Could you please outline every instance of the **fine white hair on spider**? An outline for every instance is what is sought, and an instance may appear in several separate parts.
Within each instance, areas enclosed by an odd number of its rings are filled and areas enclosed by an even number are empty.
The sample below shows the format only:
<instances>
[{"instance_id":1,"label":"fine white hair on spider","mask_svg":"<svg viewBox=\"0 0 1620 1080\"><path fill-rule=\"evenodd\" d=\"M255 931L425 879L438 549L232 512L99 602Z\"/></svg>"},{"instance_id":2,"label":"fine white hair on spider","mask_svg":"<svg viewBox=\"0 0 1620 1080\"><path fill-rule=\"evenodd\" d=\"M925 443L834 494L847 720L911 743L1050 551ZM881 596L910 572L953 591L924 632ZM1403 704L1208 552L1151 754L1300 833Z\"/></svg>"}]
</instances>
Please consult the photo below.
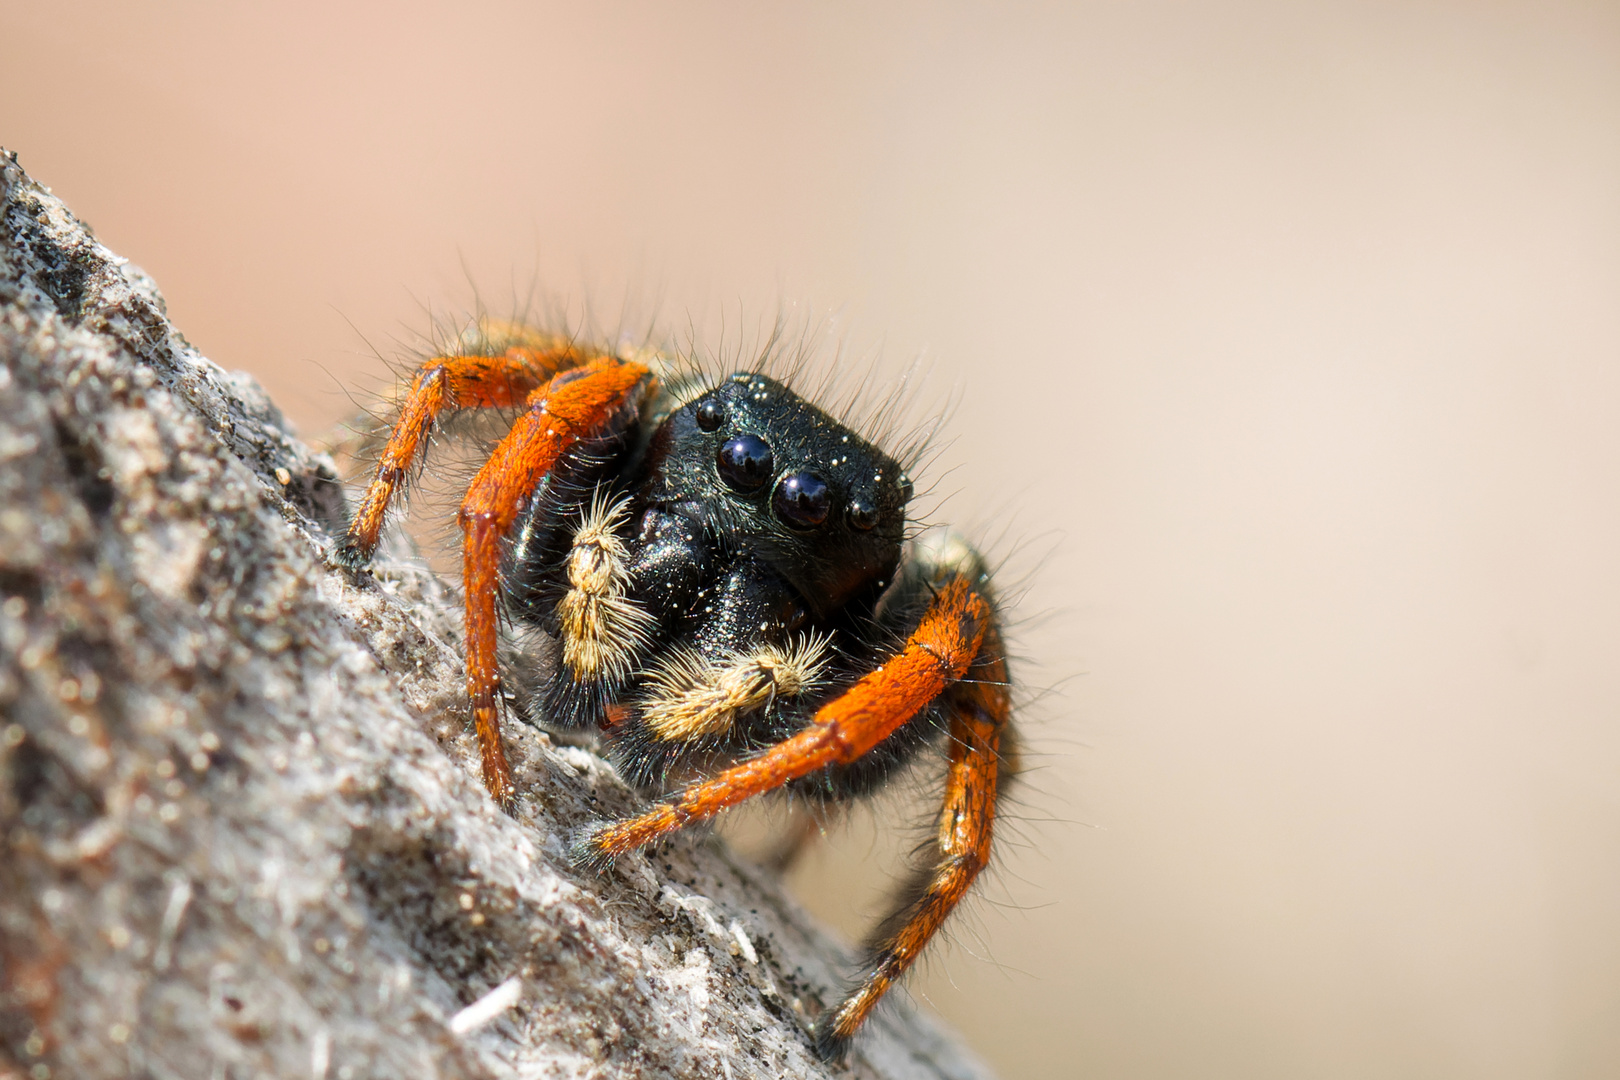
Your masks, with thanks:
<instances>
[{"instance_id":1,"label":"fine white hair on spider","mask_svg":"<svg viewBox=\"0 0 1620 1080\"><path fill-rule=\"evenodd\" d=\"M641 706L645 721L661 739L673 740L725 733L740 714L773 706L779 698L799 698L817 691L831 659L831 635L815 633L796 637L784 646L769 643L750 652L732 649L718 655L707 655L689 646L672 650L647 671Z\"/></svg>"},{"instance_id":2,"label":"fine white hair on spider","mask_svg":"<svg viewBox=\"0 0 1620 1080\"><path fill-rule=\"evenodd\" d=\"M850 334L833 317L816 317L784 308L751 334L723 329L717 342L703 343L694 327L679 336L659 331L650 321L633 330L634 321L623 317L615 329L606 333L584 313L569 313L566 302L529 300L516 318L494 318L481 308L471 316L439 316L408 352L421 360L454 353L495 356L511 347L600 342L621 359L645 362L652 366L675 399L684 400L709 390L733 372L748 371L774 378L821 408L866 441L883 447L909 471L918 471L954 407L954 394L941 401L926 401L932 366L921 353L895 371L875 349L857 353Z\"/></svg>"},{"instance_id":3,"label":"fine white hair on spider","mask_svg":"<svg viewBox=\"0 0 1620 1080\"><path fill-rule=\"evenodd\" d=\"M563 629L563 661L580 679L601 675L620 680L630 673L636 653L650 642L654 621L648 613L625 596L630 583L626 562L627 553L620 535L628 520L628 498L613 499L607 492L598 487L580 516L567 559L568 590L557 605L557 617Z\"/></svg>"}]
</instances>

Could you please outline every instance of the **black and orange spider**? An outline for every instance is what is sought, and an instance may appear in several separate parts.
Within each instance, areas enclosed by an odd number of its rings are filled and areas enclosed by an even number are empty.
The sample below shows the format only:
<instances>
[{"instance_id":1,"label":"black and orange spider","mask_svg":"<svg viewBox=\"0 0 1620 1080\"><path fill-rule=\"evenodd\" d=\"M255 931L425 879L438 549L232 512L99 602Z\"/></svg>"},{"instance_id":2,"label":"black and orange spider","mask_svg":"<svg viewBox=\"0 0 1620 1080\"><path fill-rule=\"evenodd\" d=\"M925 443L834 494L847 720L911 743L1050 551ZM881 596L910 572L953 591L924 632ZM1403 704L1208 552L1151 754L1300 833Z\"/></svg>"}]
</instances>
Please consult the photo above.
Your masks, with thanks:
<instances>
[{"instance_id":1,"label":"black and orange spider","mask_svg":"<svg viewBox=\"0 0 1620 1080\"><path fill-rule=\"evenodd\" d=\"M391 502L421 457L435 423L454 409L507 408L517 417L473 478L460 510L466 614L466 676L486 786L503 806L517 797L499 734L498 608L549 633L557 643L558 662L540 685L541 711L554 726L599 728L607 755L632 784L666 791L671 775L699 775L637 816L588 828L573 846L577 862L600 870L622 855L755 796L783 788L823 804L869 793L898 771L921 747L947 737L948 766L933 855L873 939L864 978L815 1029L820 1053L836 1058L889 987L910 967L989 860L998 797L1011 770L1010 695L997 606L982 557L960 537L935 530L907 539L907 507L914 490L902 464L758 368L708 381L649 351L622 353L516 330L481 346L427 360L416 373L338 558L355 567L371 558Z\"/></svg>"}]
</instances>

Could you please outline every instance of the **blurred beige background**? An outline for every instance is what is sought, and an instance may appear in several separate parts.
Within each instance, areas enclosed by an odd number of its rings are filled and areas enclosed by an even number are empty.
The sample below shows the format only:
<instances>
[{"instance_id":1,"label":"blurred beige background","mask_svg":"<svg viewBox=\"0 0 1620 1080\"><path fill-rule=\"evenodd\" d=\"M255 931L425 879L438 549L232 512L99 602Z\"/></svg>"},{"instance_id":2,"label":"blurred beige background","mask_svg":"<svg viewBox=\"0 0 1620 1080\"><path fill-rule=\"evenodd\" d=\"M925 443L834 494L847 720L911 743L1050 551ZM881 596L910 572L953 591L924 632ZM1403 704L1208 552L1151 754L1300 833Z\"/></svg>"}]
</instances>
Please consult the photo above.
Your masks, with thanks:
<instances>
[{"instance_id":1,"label":"blurred beige background","mask_svg":"<svg viewBox=\"0 0 1620 1080\"><path fill-rule=\"evenodd\" d=\"M39 4L0 0L0 143L163 286L177 322L212 359L254 372L309 434L323 432L390 376L378 358L480 290L496 310L536 279L549 294L729 332L789 310L833 311L895 369L925 350L939 385L962 394L935 466L944 518L976 526L1030 590L1016 636L1030 693L1031 773L999 873L916 987L1010 1077L1604 1077L1620 1075L1620 6L1609 3L1079 3L1063 5L405 5ZM850 931L864 926L903 838L858 816L793 875L810 904Z\"/></svg>"}]
</instances>

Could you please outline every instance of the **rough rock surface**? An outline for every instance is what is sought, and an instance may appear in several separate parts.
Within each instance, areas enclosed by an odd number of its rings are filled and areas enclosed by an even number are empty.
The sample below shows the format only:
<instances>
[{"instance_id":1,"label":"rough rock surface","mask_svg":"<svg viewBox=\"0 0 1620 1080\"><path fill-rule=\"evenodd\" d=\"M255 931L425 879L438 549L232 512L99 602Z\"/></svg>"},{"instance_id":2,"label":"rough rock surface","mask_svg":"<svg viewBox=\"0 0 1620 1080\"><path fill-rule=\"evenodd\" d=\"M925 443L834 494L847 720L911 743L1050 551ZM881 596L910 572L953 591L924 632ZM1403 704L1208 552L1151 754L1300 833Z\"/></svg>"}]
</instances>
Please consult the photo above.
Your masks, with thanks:
<instances>
[{"instance_id":1,"label":"rough rock surface","mask_svg":"<svg viewBox=\"0 0 1620 1080\"><path fill-rule=\"evenodd\" d=\"M563 854L566 834L593 813L625 813L636 801L602 760L514 724L507 743L525 796L514 818L499 812L481 788L462 704L455 591L407 561L383 559L374 573L350 575L325 560L345 505L329 461L298 442L255 384L204 359L169 325L153 282L103 246L8 155L0 156L0 1078L95 1077L503 1077L508 1076L979 1077L983 1067L904 1001L874 1019L846 1070L813 1059L805 1026L840 989L850 959L764 876L707 838L686 836L599 879L573 871ZM483 1021L465 1009L496 990L512 1003Z\"/></svg>"}]
</instances>

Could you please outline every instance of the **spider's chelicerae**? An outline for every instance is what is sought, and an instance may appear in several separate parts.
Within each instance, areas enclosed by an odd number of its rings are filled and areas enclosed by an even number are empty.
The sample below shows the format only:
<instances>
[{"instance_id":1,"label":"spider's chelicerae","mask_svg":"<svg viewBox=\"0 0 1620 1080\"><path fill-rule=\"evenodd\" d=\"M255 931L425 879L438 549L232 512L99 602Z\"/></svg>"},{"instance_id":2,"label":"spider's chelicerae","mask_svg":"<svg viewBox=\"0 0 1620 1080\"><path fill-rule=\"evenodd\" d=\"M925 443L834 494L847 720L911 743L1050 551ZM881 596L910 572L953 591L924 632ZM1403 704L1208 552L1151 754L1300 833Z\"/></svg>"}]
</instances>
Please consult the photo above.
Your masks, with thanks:
<instances>
[{"instance_id":1,"label":"spider's chelicerae","mask_svg":"<svg viewBox=\"0 0 1620 1080\"><path fill-rule=\"evenodd\" d=\"M371 557L391 502L421 459L434 425L454 409L514 409L516 418L473 478L460 510L466 614L466 677L487 788L505 806L518 797L500 739L497 634L500 609L556 638L558 661L540 685L541 711L554 726L599 728L608 758L642 789L668 789L668 777L698 775L629 819L599 823L576 840L576 860L595 868L752 797L781 789L823 804L871 793L926 745L946 744L943 803L929 856L875 936L862 979L815 1030L820 1052L836 1058L886 991L912 964L988 862L998 796L1011 772L1010 697L999 615L984 561L967 541L937 529L908 538L907 507L914 488L901 463L758 367L709 380L659 354L596 348L513 329L461 354L432 357L416 373L338 557L356 567Z\"/></svg>"}]
</instances>

